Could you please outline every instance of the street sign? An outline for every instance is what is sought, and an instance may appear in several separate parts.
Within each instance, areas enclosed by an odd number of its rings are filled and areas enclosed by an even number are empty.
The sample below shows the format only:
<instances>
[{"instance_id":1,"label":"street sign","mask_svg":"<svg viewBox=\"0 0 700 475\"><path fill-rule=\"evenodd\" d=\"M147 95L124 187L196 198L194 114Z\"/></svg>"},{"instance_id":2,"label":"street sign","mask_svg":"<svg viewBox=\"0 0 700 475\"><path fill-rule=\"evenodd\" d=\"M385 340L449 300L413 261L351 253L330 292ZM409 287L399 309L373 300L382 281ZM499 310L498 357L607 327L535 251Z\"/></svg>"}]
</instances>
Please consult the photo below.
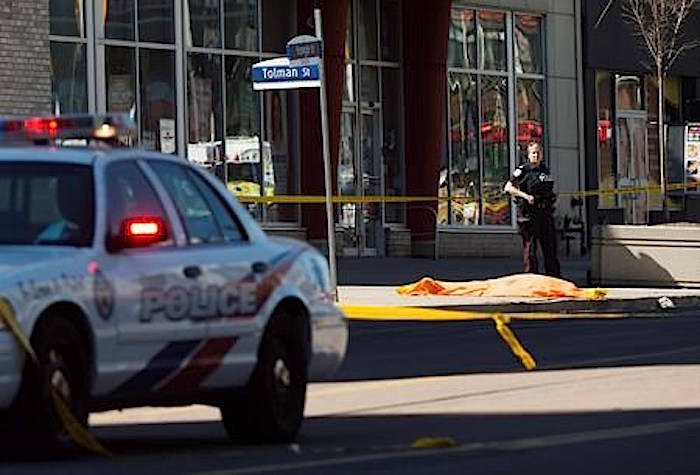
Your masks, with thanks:
<instances>
[{"instance_id":1,"label":"street sign","mask_svg":"<svg viewBox=\"0 0 700 475\"><path fill-rule=\"evenodd\" d=\"M319 64L323 56L323 44L321 39L314 36L302 35L293 38L287 43L286 48L287 57L289 58L291 66L297 66Z\"/></svg>"},{"instance_id":2,"label":"street sign","mask_svg":"<svg viewBox=\"0 0 700 475\"><path fill-rule=\"evenodd\" d=\"M319 66L314 64L303 66L292 67L289 63L289 59L285 57L281 57L257 63L253 65L251 73L254 90L283 89L310 88L320 87L320 73Z\"/></svg>"}]
</instances>

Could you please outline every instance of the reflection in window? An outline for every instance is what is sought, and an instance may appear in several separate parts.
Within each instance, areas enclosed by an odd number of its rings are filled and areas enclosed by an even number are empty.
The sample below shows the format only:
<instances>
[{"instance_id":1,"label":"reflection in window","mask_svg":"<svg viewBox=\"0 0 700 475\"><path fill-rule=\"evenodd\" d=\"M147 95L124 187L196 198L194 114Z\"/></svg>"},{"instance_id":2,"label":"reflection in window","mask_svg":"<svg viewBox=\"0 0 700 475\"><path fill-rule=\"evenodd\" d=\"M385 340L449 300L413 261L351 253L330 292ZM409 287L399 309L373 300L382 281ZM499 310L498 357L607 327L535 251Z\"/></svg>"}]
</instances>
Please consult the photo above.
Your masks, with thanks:
<instances>
[{"instance_id":1,"label":"reflection in window","mask_svg":"<svg viewBox=\"0 0 700 475\"><path fill-rule=\"evenodd\" d=\"M384 68L382 72L382 101L381 99L383 118L383 139L382 152L384 167L385 194L389 196L403 196L405 193L402 150L401 146L403 142L401 131L401 100L402 90L399 69ZM398 223L404 221L404 204L396 203L394 204L386 204L385 210L387 223Z\"/></svg>"},{"instance_id":2,"label":"reflection in window","mask_svg":"<svg viewBox=\"0 0 700 475\"><path fill-rule=\"evenodd\" d=\"M188 101L188 122L189 126L188 143L188 159L198 162L206 162L216 156L215 150L219 148L222 132L223 118L221 112L221 102L222 98L221 85L221 56L209 54L189 54L187 71L188 77L187 89Z\"/></svg>"},{"instance_id":3,"label":"reflection in window","mask_svg":"<svg viewBox=\"0 0 700 475\"><path fill-rule=\"evenodd\" d=\"M355 65L351 63L345 64L345 72L343 84L343 100L350 102L355 102L354 83L354 77Z\"/></svg>"},{"instance_id":4,"label":"reflection in window","mask_svg":"<svg viewBox=\"0 0 700 475\"><path fill-rule=\"evenodd\" d=\"M258 6L256 0L224 0L225 38L225 47L231 49L254 51L258 49L258 23L257 12Z\"/></svg>"},{"instance_id":5,"label":"reflection in window","mask_svg":"<svg viewBox=\"0 0 700 475\"><path fill-rule=\"evenodd\" d=\"M133 48L123 47L105 46L106 89L107 112L111 112L128 113L133 120L136 120L136 100L135 51Z\"/></svg>"},{"instance_id":6,"label":"reflection in window","mask_svg":"<svg viewBox=\"0 0 700 475\"><path fill-rule=\"evenodd\" d=\"M138 7L139 40L143 42L174 43L174 0L138 0Z\"/></svg>"},{"instance_id":7,"label":"reflection in window","mask_svg":"<svg viewBox=\"0 0 700 475\"><path fill-rule=\"evenodd\" d=\"M361 68L361 100L369 102L377 102L379 98L378 71L377 67L371 67L365 66Z\"/></svg>"},{"instance_id":8,"label":"reflection in window","mask_svg":"<svg viewBox=\"0 0 700 475\"><path fill-rule=\"evenodd\" d=\"M476 68L475 14L473 10L469 10L453 9L451 13L451 19L449 35L448 54L448 62L450 66L465 68Z\"/></svg>"},{"instance_id":9,"label":"reflection in window","mask_svg":"<svg viewBox=\"0 0 700 475\"><path fill-rule=\"evenodd\" d=\"M175 121L176 113L175 105L174 52L170 51L140 49L140 70L139 74L141 103L141 143L146 149L160 151L164 153L176 153Z\"/></svg>"},{"instance_id":10,"label":"reflection in window","mask_svg":"<svg viewBox=\"0 0 700 475\"><path fill-rule=\"evenodd\" d=\"M297 30L296 21L296 2L285 0L266 0L262 2L262 19L263 23L262 46L262 51L269 52L286 53L286 42L295 35Z\"/></svg>"},{"instance_id":11,"label":"reflection in window","mask_svg":"<svg viewBox=\"0 0 700 475\"><path fill-rule=\"evenodd\" d=\"M220 9L218 0L189 0L185 3L184 14L184 20L185 42L186 46L207 47L220 47Z\"/></svg>"},{"instance_id":12,"label":"reflection in window","mask_svg":"<svg viewBox=\"0 0 700 475\"><path fill-rule=\"evenodd\" d=\"M510 224L511 220L510 211L510 201L502 192L503 185L509 177L508 129L507 116L507 79L500 77L481 76L481 134L483 153L483 225L499 225Z\"/></svg>"},{"instance_id":13,"label":"reflection in window","mask_svg":"<svg viewBox=\"0 0 700 475\"><path fill-rule=\"evenodd\" d=\"M263 170L266 186L269 190L266 194L270 196L279 195L292 195L298 193L298 170L296 157L290 144L288 133L288 94L294 94L286 91L273 90L265 92L264 102L265 106L265 143L269 144L271 155L271 166ZM266 215L267 221L297 222L299 207L295 204L278 204L268 205Z\"/></svg>"},{"instance_id":14,"label":"reflection in window","mask_svg":"<svg viewBox=\"0 0 700 475\"><path fill-rule=\"evenodd\" d=\"M459 199L451 202L452 224L471 225L480 224L480 164L478 146L478 110L476 77L469 74L451 73L448 80L449 90L451 157L451 170L449 178L453 197ZM440 207L447 208L447 202L441 202Z\"/></svg>"},{"instance_id":15,"label":"reflection in window","mask_svg":"<svg viewBox=\"0 0 700 475\"><path fill-rule=\"evenodd\" d=\"M51 0L49 5L50 19L50 34L66 36L85 37L85 7L84 0L76 0L72 1L62 0Z\"/></svg>"},{"instance_id":16,"label":"reflection in window","mask_svg":"<svg viewBox=\"0 0 700 475\"><path fill-rule=\"evenodd\" d=\"M341 130L338 173L338 186L339 194L345 196L352 196L358 194L357 183L357 174L355 168L355 114L351 112L343 112L341 120ZM350 228L354 228L355 224L355 204L350 203L339 205L339 212L338 221L340 225Z\"/></svg>"},{"instance_id":17,"label":"reflection in window","mask_svg":"<svg viewBox=\"0 0 700 475\"><path fill-rule=\"evenodd\" d=\"M130 40L134 40L134 0L112 0L102 2L103 14L105 25L104 33L106 38L111 39Z\"/></svg>"},{"instance_id":18,"label":"reflection in window","mask_svg":"<svg viewBox=\"0 0 700 475\"><path fill-rule=\"evenodd\" d=\"M81 43L73 43L51 42L50 46L51 58L52 104L52 111L56 114L63 114L87 112L87 90L85 45Z\"/></svg>"},{"instance_id":19,"label":"reflection in window","mask_svg":"<svg viewBox=\"0 0 700 475\"><path fill-rule=\"evenodd\" d=\"M478 25L479 69L504 71L506 68L506 47L505 14L500 12L486 11L478 11Z\"/></svg>"},{"instance_id":20,"label":"reflection in window","mask_svg":"<svg viewBox=\"0 0 700 475\"><path fill-rule=\"evenodd\" d=\"M612 86L610 73L600 71L596 73L596 87L598 112L597 135L598 167L598 188L601 190L611 190L616 188L616 168L613 156L613 133L612 110ZM611 193L601 193L599 197L598 208L612 208L617 206L617 199L615 195Z\"/></svg>"},{"instance_id":21,"label":"reflection in window","mask_svg":"<svg viewBox=\"0 0 700 475\"><path fill-rule=\"evenodd\" d=\"M400 21L396 20L401 18L400 5L398 0L383 0L381 3L381 60L397 62L400 60Z\"/></svg>"},{"instance_id":22,"label":"reflection in window","mask_svg":"<svg viewBox=\"0 0 700 475\"><path fill-rule=\"evenodd\" d=\"M644 104L642 90L642 79L640 76L624 75L615 75L616 93L616 108L626 110L644 110Z\"/></svg>"},{"instance_id":23,"label":"reflection in window","mask_svg":"<svg viewBox=\"0 0 700 475\"><path fill-rule=\"evenodd\" d=\"M542 73L542 41L541 18L537 16L527 15L516 15L514 25L515 44L516 46L514 50L515 56L515 68L518 73Z\"/></svg>"},{"instance_id":24,"label":"reflection in window","mask_svg":"<svg viewBox=\"0 0 700 475\"><path fill-rule=\"evenodd\" d=\"M360 12L358 30L359 37L360 59L377 60L377 29L376 6L376 0L359 0L359 8Z\"/></svg>"},{"instance_id":25,"label":"reflection in window","mask_svg":"<svg viewBox=\"0 0 700 475\"><path fill-rule=\"evenodd\" d=\"M540 80L518 79L517 82L516 99L517 123L517 153L516 164L527 163L527 146L529 142L537 142L543 145L544 119L544 113L543 106L544 102L543 91L543 82Z\"/></svg>"}]
</instances>

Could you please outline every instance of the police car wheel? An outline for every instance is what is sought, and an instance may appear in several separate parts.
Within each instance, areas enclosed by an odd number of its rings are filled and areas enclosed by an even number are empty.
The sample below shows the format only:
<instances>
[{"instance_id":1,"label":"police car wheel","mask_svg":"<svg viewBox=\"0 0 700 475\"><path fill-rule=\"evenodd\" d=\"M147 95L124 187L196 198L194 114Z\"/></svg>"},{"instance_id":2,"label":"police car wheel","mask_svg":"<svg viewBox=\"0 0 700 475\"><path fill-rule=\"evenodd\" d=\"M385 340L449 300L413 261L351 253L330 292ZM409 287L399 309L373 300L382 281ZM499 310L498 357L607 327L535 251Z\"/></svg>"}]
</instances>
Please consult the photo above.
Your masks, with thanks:
<instances>
[{"instance_id":1,"label":"police car wheel","mask_svg":"<svg viewBox=\"0 0 700 475\"><path fill-rule=\"evenodd\" d=\"M295 318L285 313L276 315L265 332L258 355L258 362L249 382L242 400L229 402L223 405L221 409L223 423L229 435L236 442L249 443L282 443L294 441L303 421L308 371L309 341L307 323L300 318Z\"/></svg>"},{"instance_id":2,"label":"police car wheel","mask_svg":"<svg viewBox=\"0 0 700 475\"><path fill-rule=\"evenodd\" d=\"M28 358L23 374L23 379L13 412L13 417L20 432L18 442L21 447L41 447L49 457L75 448L55 408L53 393L62 398L71 410L73 416L83 427L87 427L88 414L87 409L87 357L84 347L85 343L76 329L67 319L56 316L51 316L40 322L30 341L41 364L39 368Z\"/></svg>"}]
</instances>

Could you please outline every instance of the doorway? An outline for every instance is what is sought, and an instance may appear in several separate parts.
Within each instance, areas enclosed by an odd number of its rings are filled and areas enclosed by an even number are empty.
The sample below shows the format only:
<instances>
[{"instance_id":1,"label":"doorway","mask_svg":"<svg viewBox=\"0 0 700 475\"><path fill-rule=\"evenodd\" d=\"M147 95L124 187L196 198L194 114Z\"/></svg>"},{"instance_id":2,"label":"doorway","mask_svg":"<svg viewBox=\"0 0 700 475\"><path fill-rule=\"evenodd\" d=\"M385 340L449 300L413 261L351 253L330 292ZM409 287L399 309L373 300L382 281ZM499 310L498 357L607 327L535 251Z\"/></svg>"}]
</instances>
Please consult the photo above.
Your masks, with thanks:
<instances>
[{"instance_id":1,"label":"doorway","mask_svg":"<svg viewBox=\"0 0 700 475\"><path fill-rule=\"evenodd\" d=\"M646 224L648 220L648 193L644 191L632 191L636 189L646 189L648 185L647 120L646 113L642 111L618 111L616 124L617 130L617 184L621 191L618 195L618 204L623 210L625 224ZM631 190L625 192L625 187Z\"/></svg>"}]
</instances>

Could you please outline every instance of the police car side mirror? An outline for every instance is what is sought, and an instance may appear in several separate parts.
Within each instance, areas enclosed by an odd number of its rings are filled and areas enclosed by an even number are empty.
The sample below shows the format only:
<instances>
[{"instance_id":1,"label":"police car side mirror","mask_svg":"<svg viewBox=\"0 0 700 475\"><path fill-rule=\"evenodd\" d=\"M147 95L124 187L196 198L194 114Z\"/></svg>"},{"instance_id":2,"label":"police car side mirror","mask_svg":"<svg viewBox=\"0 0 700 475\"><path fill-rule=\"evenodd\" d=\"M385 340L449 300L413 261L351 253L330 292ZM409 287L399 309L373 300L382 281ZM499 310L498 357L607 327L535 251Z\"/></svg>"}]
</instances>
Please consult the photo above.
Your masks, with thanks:
<instances>
[{"instance_id":1,"label":"police car side mirror","mask_svg":"<svg viewBox=\"0 0 700 475\"><path fill-rule=\"evenodd\" d=\"M121 222L119 235L115 236L110 236L107 241L107 247L110 252L117 252L124 249L139 248L146 247L168 240L168 233L163 219L159 217L138 217L136 218L128 218Z\"/></svg>"}]
</instances>

